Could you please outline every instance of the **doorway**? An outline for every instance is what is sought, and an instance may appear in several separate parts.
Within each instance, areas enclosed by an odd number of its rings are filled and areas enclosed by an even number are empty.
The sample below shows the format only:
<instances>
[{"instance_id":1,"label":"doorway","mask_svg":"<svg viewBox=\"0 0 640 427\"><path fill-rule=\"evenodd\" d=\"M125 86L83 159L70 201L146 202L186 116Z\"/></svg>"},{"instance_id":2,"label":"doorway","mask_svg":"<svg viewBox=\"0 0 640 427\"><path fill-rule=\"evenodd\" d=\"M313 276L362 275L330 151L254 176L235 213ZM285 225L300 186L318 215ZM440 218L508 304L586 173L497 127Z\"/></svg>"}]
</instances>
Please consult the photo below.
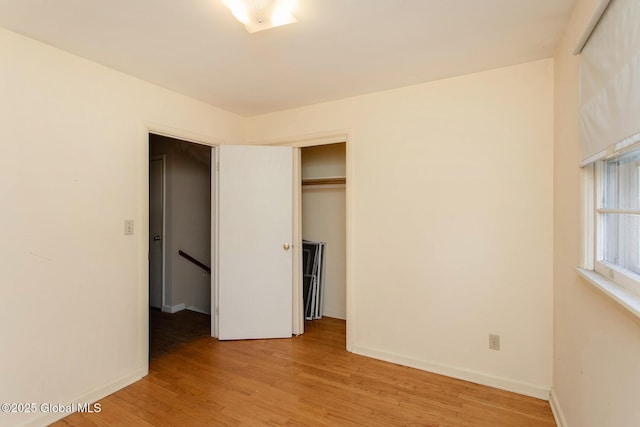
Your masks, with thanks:
<instances>
[{"instance_id":1,"label":"doorway","mask_svg":"<svg viewBox=\"0 0 640 427\"><path fill-rule=\"evenodd\" d=\"M294 162L294 201L293 205L294 215L294 252L293 285L293 311L292 322L294 335L303 334L305 330L304 299L303 257L302 204L302 150L306 148L338 144L342 144L342 156L344 175L340 177L340 184L344 185L345 205L343 213L345 222L345 248L344 252L345 278L345 296L346 350L353 351L353 345L352 341L355 324L353 320L354 306L353 284L353 269L349 268L351 256L353 252L353 223L351 219L351 213L353 209L353 185L348 182L353 176L353 137L350 130L346 129L341 131L294 136L274 141L265 141L264 145L293 147L295 150L293 154Z\"/></svg>"},{"instance_id":2,"label":"doorway","mask_svg":"<svg viewBox=\"0 0 640 427\"><path fill-rule=\"evenodd\" d=\"M322 309L319 315L346 320L346 142L301 148L301 171L302 185L301 189L302 233L303 240L324 243L324 259L322 295ZM303 256L303 261L307 258Z\"/></svg>"},{"instance_id":3,"label":"doorway","mask_svg":"<svg viewBox=\"0 0 640 427\"><path fill-rule=\"evenodd\" d=\"M149 321L149 355L151 359L169 351L178 345L200 337L211 335L211 238L211 147L149 133Z\"/></svg>"},{"instance_id":4,"label":"doorway","mask_svg":"<svg viewBox=\"0 0 640 427\"><path fill-rule=\"evenodd\" d=\"M349 132L341 134L329 134L326 136L315 137L311 139L296 139L298 142L291 140L275 145L286 145L299 148L293 153L294 155L295 175L297 178L293 180L294 188L294 198L298 198L294 205L294 230L300 230L300 232L295 232L297 237L293 240L297 247L301 241L301 236L300 219L301 214L299 200L301 184L300 173L300 161L295 162L295 158L300 158L300 147L337 143L347 141L347 177L352 169L349 165L349 152L354 148L348 142L350 138ZM213 165L217 167L213 170L220 168L219 150L224 141L218 140L205 136L192 134L185 132L156 125L147 127L148 133L145 138L163 135L167 136L171 139L179 139L183 141L190 141L194 143L193 145L199 146L204 143L209 151L214 157ZM293 308L294 312L292 317L293 325L294 333L298 334L303 332L304 324L300 325L296 322L302 321L302 316L297 316L296 310L300 310L296 301ZM221 184L217 178L216 174L210 178L214 181L210 183L211 193L211 198L214 203L218 198L218 191ZM350 204L348 195L350 186L346 185L347 199L346 215L347 219L347 253L350 253L350 246L352 241L349 236L349 208ZM141 326L144 330L143 334L148 336L148 302L141 307L144 311L142 318L143 322ZM218 324L216 316L211 316L212 322L209 329L209 334L218 337ZM220 249L216 238L211 237L209 249L217 254ZM347 323L347 350L351 351L351 347L349 337L353 335L350 331L353 327L353 323ZM217 301L218 295L212 292L213 300L210 305L210 310L217 314ZM211 223L211 228L216 237L218 235L218 227L217 220L214 219ZM347 318L354 311L348 306L352 305L353 298L347 297ZM143 343L142 353L148 356L148 339L141 342ZM347 294L353 293L348 284L351 281L350 276L349 269L347 271ZM298 286L293 286L294 298L297 302L297 298L296 291L301 297L301 292L297 290ZM153 237L153 235L143 236L143 242L148 242L149 237ZM214 264L214 278L216 278L218 267ZM219 256L215 255L212 259L217 260ZM279 243L281 249L286 245ZM146 171L148 176L149 169L147 165ZM295 281L297 273L293 275ZM292 251L295 255L298 251ZM295 261L294 266L299 265ZM166 295L170 295L167 289ZM245 172L242 167L241 173ZM168 303L164 306L171 306ZM302 314L302 310L297 312Z\"/></svg>"}]
</instances>

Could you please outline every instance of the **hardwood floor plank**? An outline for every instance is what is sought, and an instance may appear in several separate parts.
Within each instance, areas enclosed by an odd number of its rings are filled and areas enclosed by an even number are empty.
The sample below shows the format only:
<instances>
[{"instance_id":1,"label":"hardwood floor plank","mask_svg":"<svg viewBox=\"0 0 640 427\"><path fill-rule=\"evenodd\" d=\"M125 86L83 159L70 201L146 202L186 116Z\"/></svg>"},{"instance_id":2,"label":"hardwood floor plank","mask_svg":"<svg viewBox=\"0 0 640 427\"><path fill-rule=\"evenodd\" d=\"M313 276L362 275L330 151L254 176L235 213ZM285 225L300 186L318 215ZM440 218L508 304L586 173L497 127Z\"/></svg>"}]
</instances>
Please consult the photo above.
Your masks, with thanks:
<instances>
[{"instance_id":1,"label":"hardwood floor plank","mask_svg":"<svg viewBox=\"0 0 640 427\"><path fill-rule=\"evenodd\" d=\"M102 400L102 412L89 414L73 414L53 426L90 427L111 425L162 426L230 426L253 425L302 426L425 426L429 427L504 426L555 426L548 402L356 355L345 351L345 322L340 320L325 318L308 324L304 335L286 340L258 340L221 342L206 336L181 345L150 361L150 375Z\"/></svg>"}]
</instances>

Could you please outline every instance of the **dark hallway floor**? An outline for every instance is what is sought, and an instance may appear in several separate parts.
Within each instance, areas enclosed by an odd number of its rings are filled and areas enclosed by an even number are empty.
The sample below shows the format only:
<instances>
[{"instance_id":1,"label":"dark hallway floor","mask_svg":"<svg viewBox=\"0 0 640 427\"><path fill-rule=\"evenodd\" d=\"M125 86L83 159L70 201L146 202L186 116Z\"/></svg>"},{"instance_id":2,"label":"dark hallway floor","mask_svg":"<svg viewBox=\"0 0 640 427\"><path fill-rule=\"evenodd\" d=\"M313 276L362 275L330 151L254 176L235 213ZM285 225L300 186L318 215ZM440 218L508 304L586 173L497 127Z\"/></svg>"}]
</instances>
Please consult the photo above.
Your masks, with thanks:
<instances>
[{"instance_id":1,"label":"dark hallway floor","mask_svg":"<svg viewBox=\"0 0 640 427\"><path fill-rule=\"evenodd\" d=\"M183 310L172 314L163 312L158 309L150 308L149 313L149 356L150 360L158 357L175 349L181 345L193 341L198 338L210 336L211 315L209 315L188 310Z\"/></svg>"}]
</instances>

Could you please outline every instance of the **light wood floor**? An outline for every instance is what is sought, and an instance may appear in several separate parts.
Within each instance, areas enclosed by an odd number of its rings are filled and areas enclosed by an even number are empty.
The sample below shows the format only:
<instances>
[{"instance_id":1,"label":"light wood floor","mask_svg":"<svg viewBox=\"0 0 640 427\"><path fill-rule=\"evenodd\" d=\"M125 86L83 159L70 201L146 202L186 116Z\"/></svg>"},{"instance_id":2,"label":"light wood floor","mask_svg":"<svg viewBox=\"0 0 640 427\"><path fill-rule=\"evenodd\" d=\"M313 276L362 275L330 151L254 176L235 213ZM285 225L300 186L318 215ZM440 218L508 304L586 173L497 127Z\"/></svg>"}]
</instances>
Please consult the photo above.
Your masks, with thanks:
<instances>
[{"instance_id":1,"label":"light wood floor","mask_svg":"<svg viewBox=\"0 0 640 427\"><path fill-rule=\"evenodd\" d=\"M226 425L398 426L555 426L548 402L351 354L345 351L345 322L335 319L326 318L306 324L306 334L292 339L221 342L211 338L201 338L180 347L150 362L150 375L101 401L101 413L71 415L53 426L183 426Z\"/></svg>"}]
</instances>

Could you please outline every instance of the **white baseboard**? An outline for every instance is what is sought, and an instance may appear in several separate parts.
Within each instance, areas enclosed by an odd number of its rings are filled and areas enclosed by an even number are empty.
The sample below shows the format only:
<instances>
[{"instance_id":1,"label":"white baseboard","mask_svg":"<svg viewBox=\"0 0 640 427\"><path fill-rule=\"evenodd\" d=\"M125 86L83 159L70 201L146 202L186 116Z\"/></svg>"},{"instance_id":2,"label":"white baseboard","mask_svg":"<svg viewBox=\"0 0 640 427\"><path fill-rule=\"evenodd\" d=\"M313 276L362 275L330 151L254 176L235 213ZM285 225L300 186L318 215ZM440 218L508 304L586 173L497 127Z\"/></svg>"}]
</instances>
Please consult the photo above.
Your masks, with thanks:
<instances>
[{"instance_id":1,"label":"white baseboard","mask_svg":"<svg viewBox=\"0 0 640 427\"><path fill-rule=\"evenodd\" d=\"M558 427L568 427L567 423L562 410L556 393L552 387L550 394L550 404L553 415L555 420Z\"/></svg>"},{"instance_id":2,"label":"white baseboard","mask_svg":"<svg viewBox=\"0 0 640 427\"><path fill-rule=\"evenodd\" d=\"M184 310L187 306L183 303L172 306L168 306L168 305L163 306L162 311L165 312L173 314L174 313Z\"/></svg>"},{"instance_id":3,"label":"white baseboard","mask_svg":"<svg viewBox=\"0 0 640 427\"><path fill-rule=\"evenodd\" d=\"M187 307L187 311L188 310L204 314L210 315L211 313L207 311L200 308L193 306L189 306L191 307Z\"/></svg>"},{"instance_id":4,"label":"white baseboard","mask_svg":"<svg viewBox=\"0 0 640 427\"><path fill-rule=\"evenodd\" d=\"M546 387L514 380L454 366L439 363L431 361L418 360L395 354L354 346L353 352L361 355L402 365L455 378L520 394L549 401L550 389Z\"/></svg>"},{"instance_id":5,"label":"white baseboard","mask_svg":"<svg viewBox=\"0 0 640 427\"><path fill-rule=\"evenodd\" d=\"M74 399L63 404L64 407L71 405L76 409L78 404L93 403L139 380L148 374L147 367L138 369L134 372L104 386L89 392L83 394ZM49 425L71 414L70 413L47 413L21 424L22 427L40 427Z\"/></svg>"},{"instance_id":6,"label":"white baseboard","mask_svg":"<svg viewBox=\"0 0 640 427\"><path fill-rule=\"evenodd\" d=\"M340 312L336 312L329 310L324 309L322 314L327 317L339 319L344 320L346 320L346 313Z\"/></svg>"}]
</instances>

